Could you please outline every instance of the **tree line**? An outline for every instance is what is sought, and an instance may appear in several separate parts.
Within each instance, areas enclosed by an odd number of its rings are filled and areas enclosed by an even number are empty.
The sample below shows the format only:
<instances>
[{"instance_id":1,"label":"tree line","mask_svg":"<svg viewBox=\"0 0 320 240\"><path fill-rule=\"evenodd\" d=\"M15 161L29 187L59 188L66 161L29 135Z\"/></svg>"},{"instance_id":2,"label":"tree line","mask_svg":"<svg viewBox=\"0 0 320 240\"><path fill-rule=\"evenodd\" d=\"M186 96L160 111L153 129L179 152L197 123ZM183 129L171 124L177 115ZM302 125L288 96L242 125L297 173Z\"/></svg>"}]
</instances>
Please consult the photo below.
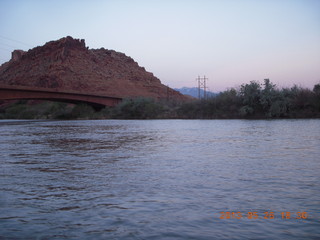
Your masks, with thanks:
<instances>
[{"instance_id":1,"label":"tree line","mask_svg":"<svg viewBox=\"0 0 320 240\"><path fill-rule=\"evenodd\" d=\"M232 88L221 93L215 97L196 101L181 105L179 110L179 115L188 118L315 118L320 117L320 84L316 84L312 90L295 85L290 88L277 88L275 84L271 83L269 79L265 79L263 85L257 81L252 81L246 84L242 84L238 90Z\"/></svg>"},{"instance_id":2,"label":"tree line","mask_svg":"<svg viewBox=\"0 0 320 240\"><path fill-rule=\"evenodd\" d=\"M147 98L126 99L114 108L107 107L99 111L95 111L91 106L84 104L80 104L72 105L64 103L52 102L41 102L37 104L30 104L30 101L22 100L9 105L3 104L0 108L0 119L178 119L261 119L284 118L320 118L320 84L316 84L312 90L295 85L290 88L284 88L280 89L267 78L262 84L257 81L252 81L246 84L242 84L239 89L232 88L220 93L215 96L198 100L194 99L187 102L163 101L157 101L153 99Z\"/></svg>"}]
</instances>

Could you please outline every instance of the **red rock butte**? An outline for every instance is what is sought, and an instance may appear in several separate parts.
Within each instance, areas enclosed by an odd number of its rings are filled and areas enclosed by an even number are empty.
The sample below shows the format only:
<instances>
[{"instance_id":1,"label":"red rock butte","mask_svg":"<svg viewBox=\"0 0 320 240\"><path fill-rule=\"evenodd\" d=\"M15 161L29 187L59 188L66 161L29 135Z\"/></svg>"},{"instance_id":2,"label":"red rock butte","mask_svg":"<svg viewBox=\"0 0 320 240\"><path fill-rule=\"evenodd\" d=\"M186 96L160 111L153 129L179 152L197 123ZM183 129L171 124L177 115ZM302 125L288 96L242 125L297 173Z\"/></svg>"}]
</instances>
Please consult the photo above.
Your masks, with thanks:
<instances>
[{"instance_id":1,"label":"red rock butte","mask_svg":"<svg viewBox=\"0 0 320 240\"><path fill-rule=\"evenodd\" d=\"M26 52L21 50L17 50L13 51L11 60L1 65L0 70L0 85L31 89L47 89L51 91L64 92L70 92L118 98L126 98L147 97L157 99L168 99L180 101L188 100L187 97L172 89L162 84L152 73L148 72L130 57L113 50L102 49L89 49L85 44L85 40L74 39L69 36L56 41L51 41L42 46L33 48Z\"/></svg>"}]
</instances>

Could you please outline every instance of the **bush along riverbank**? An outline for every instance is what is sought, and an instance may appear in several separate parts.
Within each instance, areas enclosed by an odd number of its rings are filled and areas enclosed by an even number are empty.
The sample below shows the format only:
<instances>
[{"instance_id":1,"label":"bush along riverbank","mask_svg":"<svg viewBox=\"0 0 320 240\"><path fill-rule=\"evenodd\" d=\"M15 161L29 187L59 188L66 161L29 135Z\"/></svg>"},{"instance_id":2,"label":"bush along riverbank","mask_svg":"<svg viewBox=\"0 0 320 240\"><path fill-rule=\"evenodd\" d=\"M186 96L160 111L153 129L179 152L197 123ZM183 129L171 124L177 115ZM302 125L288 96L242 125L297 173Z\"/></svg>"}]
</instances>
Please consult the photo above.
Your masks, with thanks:
<instances>
[{"instance_id":1,"label":"bush along riverbank","mask_svg":"<svg viewBox=\"0 0 320 240\"><path fill-rule=\"evenodd\" d=\"M262 119L277 118L320 118L320 84L315 85L313 90L299 87L296 85L290 88L278 89L275 84L272 84L269 79L265 79L263 85L256 81L252 81L248 84L244 84L237 90L232 88L221 93L215 97L203 100L200 100L180 105L179 112L179 117L192 118L215 118L219 119L230 118L254 118Z\"/></svg>"},{"instance_id":2,"label":"bush along riverbank","mask_svg":"<svg viewBox=\"0 0 320 240\"><path fill-rule=\"evenodd\" d=\"M43 101L30 101L23 100L12 102L4 102L0 103L0 119L174 119L178 118L183 119L262 119L285 118L320 118L320 84L315 85L312 90L296 86L280 89L275 86L269 79L265 79L262 84L256 81L241 85L237 90L233 88L220 93L216 96L205 99L197 100L181 103L169 101L158 101L146 98L126 99L114 108L107 107L99 111L95 111L91 106L84 104L70 104L57 102Z\"/></svg>"}]
</instances>

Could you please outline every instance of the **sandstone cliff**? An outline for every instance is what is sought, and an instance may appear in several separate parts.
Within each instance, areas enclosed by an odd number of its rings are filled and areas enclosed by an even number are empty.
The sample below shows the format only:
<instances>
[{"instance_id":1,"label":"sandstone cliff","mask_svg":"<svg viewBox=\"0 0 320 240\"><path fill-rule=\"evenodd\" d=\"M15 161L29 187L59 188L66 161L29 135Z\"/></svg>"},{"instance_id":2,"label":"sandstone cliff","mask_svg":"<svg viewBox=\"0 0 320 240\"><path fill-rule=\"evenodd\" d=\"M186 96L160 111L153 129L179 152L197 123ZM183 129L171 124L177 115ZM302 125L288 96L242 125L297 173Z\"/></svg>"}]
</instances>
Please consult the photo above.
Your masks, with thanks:
<instances>
[{"instance_id":1,"label":"sandstone cliff","mask_svg":"<svg viewBox=\"0 0 320 240\"><path fill-rule=\"evenodd\" d=\"M24 86L28 88L48 88L55 91L81 92L81 93L125 98L144 97L149 97L157 99L165 99L186 100L185 96L174 90L169 88L161 83L152 73L148 72L131 58L122 53L111 50L102 49L88 49L85 45L85 41L68 37L46 43L44 46L34 48L26 52L19 50L15 50L12 54L12 59L8 62L1 65L0 70L0 85L5 85Z\"/></svg>"}]
</instances>

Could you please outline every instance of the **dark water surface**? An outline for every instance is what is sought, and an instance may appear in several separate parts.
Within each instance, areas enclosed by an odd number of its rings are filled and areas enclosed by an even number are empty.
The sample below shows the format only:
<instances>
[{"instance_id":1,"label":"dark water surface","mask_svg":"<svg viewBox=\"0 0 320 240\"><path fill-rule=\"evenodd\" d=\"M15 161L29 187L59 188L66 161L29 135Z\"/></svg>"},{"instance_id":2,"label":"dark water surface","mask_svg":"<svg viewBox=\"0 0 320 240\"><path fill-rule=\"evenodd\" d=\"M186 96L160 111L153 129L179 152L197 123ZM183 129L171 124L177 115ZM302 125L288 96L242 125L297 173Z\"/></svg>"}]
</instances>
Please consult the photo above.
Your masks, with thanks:
<instances>
[{"instance_id":1,"label":"dark water surface","mask_svg":"<svg viewBox=\"0 0 320 240\"><path fill-rule=\"evenodd\" d=\"M0 239L320 239L320 120L276 120L270 121L222 120L171 120L129 121L110 120L96 121L11 121L1 120L0 125ZM221 219L221 212L237 212L229 219ZM282 212L291 212L290 219L282 218ZM252 219L248 219L248 212L257 212ZM264 212L273 212L274 219ZM301 220L298 212L305 212Z\"/></svg>"}]
</instances>

